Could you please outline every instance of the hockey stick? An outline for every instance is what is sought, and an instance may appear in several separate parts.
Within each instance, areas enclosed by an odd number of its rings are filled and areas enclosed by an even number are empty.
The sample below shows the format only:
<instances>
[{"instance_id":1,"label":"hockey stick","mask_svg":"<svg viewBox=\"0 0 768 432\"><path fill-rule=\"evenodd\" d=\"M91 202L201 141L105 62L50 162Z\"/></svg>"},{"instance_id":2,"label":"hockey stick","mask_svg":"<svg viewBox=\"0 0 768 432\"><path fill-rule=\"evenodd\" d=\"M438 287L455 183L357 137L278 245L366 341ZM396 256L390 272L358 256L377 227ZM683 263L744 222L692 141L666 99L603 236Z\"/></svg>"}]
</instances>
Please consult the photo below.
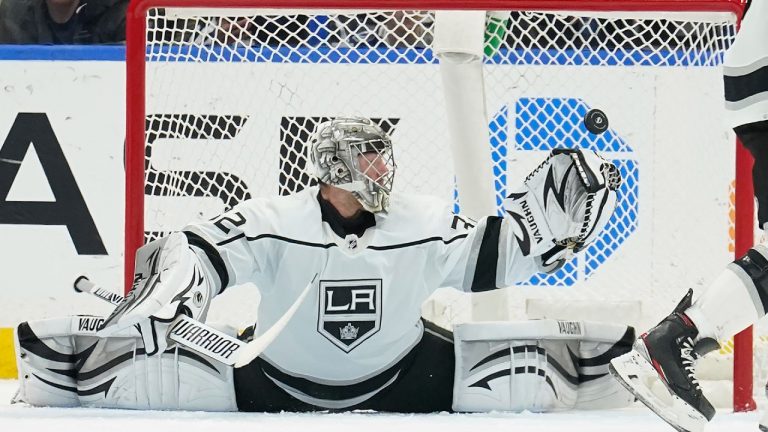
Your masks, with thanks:
<instances>
[{"instance_id":1,"label":"hockey stick","mask_svg":"<svg viewBox=\"0 0 768 432\"><path fill-rule=\"evenodd\" d=\"M195 351L229 366L241 367L249 363L265 350L286 325L309 292L318 275L316 274L297 299L281 318L263 334L247 343L204 324L185 315L178 316L171 324L167 333L167 338ZM124 297L100 287L84 276L78 276L73 285L75 290L79 292L85 292L95 296L116 306L123 301Z\"/></svg>"},{"instance_id":2,"label":"hockey stick","mask_svg":"<svg viewBox=\"0 0 768 432\"><path fill-rule=\"evenodd\" d=\"M310 282L306 286L302 292L296 300L280 319L273 324L268 330L258 337L249 342L238 356L234 366L237 368L241 367L249 363L261 354L267 347L283 329L306 297L318 276L317 272Z\"/></svg>"},{"instance_id":3,"label":"hockey stick","mask_svg":"<svg viewBox=\"0 0 768 432\"><path fill-rule=\"evenodd\" d=\"M124 297L120 295L104 289L91 282L86 276L81 275L73 282L73 287L76 292L85 292L95 296L117 307L124 299Z\"/></svg>"}]
</instances>

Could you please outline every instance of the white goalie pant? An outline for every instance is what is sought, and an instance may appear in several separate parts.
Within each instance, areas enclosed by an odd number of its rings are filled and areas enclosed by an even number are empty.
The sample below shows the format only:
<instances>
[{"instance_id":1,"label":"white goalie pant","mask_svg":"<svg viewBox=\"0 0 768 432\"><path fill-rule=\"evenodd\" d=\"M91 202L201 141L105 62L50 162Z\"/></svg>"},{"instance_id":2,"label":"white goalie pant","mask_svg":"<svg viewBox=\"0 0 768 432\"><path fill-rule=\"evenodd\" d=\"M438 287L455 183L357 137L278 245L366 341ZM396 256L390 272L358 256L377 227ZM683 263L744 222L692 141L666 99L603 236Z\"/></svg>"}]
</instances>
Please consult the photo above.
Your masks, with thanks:
<instances>
[{"instance_id":1,"label":"white goalie pant","mask_svg":"<svg viewBox=\"0 0 768 432\"><path fill-rule=\"evenodd\" d=\"M533 321L473 323L462 324L454 328L454 345L456 360L453 400L453 409L460 412L519 411L547 412L574 409L599 409L624 407L634 401L634 397L608 373L608 364L611 359L629 351L635 338L634 329L629 326L585 321L561 321L546 319Z\"/></svg>"},{"instance_id":2,"label":"white goalie pant","mask_svg":"<svg viewBox=\"0 0 768 432\"><path fill-rule=\"evenodd\" d=\"M100 338L93 335L105 319L93 316L73 316L21 323L15 330L14 336L20 387L12 402L23 402L35 406L72 407L76 406L133 409L236 411L232 368L221 364L181 347L174 347L158 355L146 357L140 335L132 328L130 334Z\"/></svg>"}]
</instances>

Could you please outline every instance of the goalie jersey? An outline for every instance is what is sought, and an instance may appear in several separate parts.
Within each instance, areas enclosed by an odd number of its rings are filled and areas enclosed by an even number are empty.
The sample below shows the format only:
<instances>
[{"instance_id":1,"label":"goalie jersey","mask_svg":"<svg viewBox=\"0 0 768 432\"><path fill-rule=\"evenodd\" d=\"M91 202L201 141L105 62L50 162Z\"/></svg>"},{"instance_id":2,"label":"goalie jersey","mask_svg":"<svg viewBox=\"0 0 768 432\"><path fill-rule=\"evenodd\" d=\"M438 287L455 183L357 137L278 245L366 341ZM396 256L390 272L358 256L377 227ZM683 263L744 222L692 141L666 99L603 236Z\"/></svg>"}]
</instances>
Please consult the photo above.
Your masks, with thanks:
<instances>
[{"instance_id":1,"label":"goalie jersey","mask_svg":"<svg viewBox=\"0 0 768 432\"><path fill-rule=\"evenodd\" d=\"M311 187L291 196L247 200L211 222L188 225L184 230L197 254L208 268L207 275L220 292L229 286L252 282L259 288L262 299L259 306L257 333L270 328L287 310L314 276L319 275L312 290L283 330L260 357L277 373L329 385L350 385L376 376L398 363L422 338L421 304L439 287L453 287L466 291L481 291L509 285L538 271L533 257L524 255L507 218L489 217L477 224L450 211L448 206L431 197L397 194L392 197L389 211L370 215L371 225L356 234L341 232L328 217L317 187Z\"/></svg>"}]
</instances>

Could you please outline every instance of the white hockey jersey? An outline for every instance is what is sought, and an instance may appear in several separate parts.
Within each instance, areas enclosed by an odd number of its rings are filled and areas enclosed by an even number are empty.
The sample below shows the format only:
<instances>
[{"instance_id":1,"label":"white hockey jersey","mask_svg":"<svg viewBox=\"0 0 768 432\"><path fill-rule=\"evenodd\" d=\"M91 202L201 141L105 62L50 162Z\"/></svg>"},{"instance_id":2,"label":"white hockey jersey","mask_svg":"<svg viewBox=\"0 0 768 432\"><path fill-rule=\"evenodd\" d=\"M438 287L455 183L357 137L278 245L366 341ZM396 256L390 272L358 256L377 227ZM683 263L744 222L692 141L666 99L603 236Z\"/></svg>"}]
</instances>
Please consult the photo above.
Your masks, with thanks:
<instances>
[{"instance_id":1,"label":"white hockey jersey","mask_svg":"<svg viewBox=\"0 0 768 432\"><path fill-rule=\"evenodd\" d=\"M375 226L368 228L361 237L351 234L342 239L322 217L316 186L290 196L247 200L213 221L186 227L184 231L210 245L205 255L213 262L211 280L221 280L222 288L253 281L262 295L258 313L257 333L271 327L293 303L315 274L319 275L313 290L281 333L260 357L283 373L328 385L351 385L375 376L394 364L419 342L423 331L420 311L422 303L436 288L449 286L469 291L480 291L509 285L538 271L532 257L524 256L507 218L489 217L474 226L469 220L453 214L447 205L427 196L393 194L389 212L375 214Z\"/></svg>"},{"instance_id":2,"label":"white hockey jersey","mask_svg":"<svg viewBox=\"0 0 768 432\"><path fill-rule=\"evenodd\" d=\"M726 118L729 126L734 127L761 121L768 121L768 0L753 0L742 22L734 43L727 51L724 60L725 95L726 103Z\"/></svg>"}]
</instances>

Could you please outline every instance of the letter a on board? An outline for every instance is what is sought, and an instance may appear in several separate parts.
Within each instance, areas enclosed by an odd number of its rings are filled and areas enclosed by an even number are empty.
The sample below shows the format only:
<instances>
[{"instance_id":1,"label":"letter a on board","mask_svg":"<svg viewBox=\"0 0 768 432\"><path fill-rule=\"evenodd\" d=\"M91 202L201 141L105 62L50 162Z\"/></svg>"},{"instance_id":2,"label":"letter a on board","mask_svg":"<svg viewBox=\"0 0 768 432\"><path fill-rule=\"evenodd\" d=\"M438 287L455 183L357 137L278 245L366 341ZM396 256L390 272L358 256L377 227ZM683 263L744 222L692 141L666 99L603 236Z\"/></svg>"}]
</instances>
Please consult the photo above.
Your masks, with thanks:
<instances>
[{"instance_id":1,"label":"letter a on board","mask_svg":"<svg viewBox=\"0 0 768 432\"><path fill-rule=\"evenodd\" d=\"M49 225L66 225L78 255L106 255L107 252L48 118L45 113L19 113L5 141L0 149L0 224ZM8 195L19 171L23 159L30 145L34 147L55 200L51 202L27 201L7 201Z\"/></svg>"}]
</instances>

